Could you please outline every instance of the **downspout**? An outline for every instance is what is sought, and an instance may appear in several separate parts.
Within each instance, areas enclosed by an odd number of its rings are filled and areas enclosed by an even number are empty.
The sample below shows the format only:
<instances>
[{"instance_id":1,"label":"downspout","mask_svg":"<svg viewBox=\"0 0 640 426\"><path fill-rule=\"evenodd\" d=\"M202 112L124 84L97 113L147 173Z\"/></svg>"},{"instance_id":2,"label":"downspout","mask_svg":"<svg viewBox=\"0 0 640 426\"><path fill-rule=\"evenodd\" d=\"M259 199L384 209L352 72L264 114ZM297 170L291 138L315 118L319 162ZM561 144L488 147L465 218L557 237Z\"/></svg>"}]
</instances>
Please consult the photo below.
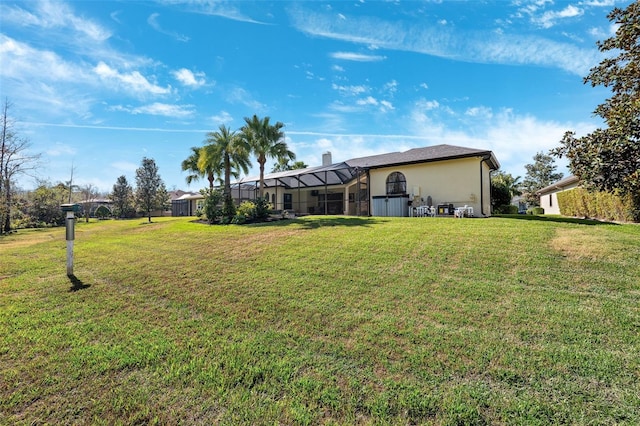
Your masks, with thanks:
<instances>
[{"instance_id":1,"label":"downspout","mask_svg":"<svg viewBox=\"0 0 640 426\"><path fill-rule=\"evenodd\" d=\"M480 162L480 199L481 215L485 217L484 206L484 194L483 187L484 189L483 180L483 168L482 166L484 162L488 161L491 157L489 154L488 156L484 156ZM491 176L491 168L490 171L489 175ZM491 194L488 195L491 196Z\"/></svg>"}]
</instances>

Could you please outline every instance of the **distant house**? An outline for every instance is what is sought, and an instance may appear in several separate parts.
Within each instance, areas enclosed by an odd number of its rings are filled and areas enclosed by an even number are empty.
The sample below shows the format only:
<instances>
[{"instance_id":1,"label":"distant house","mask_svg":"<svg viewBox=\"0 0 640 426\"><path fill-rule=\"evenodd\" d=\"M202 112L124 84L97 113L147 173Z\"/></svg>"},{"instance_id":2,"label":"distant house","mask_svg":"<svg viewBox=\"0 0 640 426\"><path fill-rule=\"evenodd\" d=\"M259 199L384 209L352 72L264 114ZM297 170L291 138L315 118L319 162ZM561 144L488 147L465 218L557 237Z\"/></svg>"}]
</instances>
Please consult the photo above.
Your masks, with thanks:
<instances>
[{"instance_id":1,"label":"distant house","mask_svg":"<svg viewBox=\"0 0 640 426\"><path fill-rule=\"evenodd\" d=\"M560 210L557 195L560 192L573 189L579 186L579 179L575 176L568 176L553 184L539 190L535 193L540 197L540 205L544 210L544 214L560 214Z\"/></svg>"},{"instance_id":2,"label":"distant house","mask_svg":"<svg viewBox=\"0 0 640 426\"><path fill-rule=\"evenodd\" d=\"M413 205L433 205L442 214L453 214L451 207L467 206L473 208L474 216L490 216L490 172L499 168L499 164L492 151L461 147L443 144L439 145L352 159L339 163L332 163L330 153L323 154L323 166L266 174L264 178L264 192L276 210L294 211L298 214L337 214L363 216L409 216ZM247 177L232 184L233 199L238 203L244 200L255 199L259 194L259 177ZM191 214L195 213L197 198L188 198L193 205L178 211Z\"/></svg>"},{"instance_id":3,"label":"distant house","mask_svg":"<svg viewBox=\"0 0 640 426\"><path fill-rule=\"evenodd\" d=\"M93 198L87 200L79 201L77 204L81 205L82 211L82 216L86 216L95 217L96 210L103 205L110 212L112 211L113 205L112 201L110 199L100 198Z\"/></svg>"}]
</instances>

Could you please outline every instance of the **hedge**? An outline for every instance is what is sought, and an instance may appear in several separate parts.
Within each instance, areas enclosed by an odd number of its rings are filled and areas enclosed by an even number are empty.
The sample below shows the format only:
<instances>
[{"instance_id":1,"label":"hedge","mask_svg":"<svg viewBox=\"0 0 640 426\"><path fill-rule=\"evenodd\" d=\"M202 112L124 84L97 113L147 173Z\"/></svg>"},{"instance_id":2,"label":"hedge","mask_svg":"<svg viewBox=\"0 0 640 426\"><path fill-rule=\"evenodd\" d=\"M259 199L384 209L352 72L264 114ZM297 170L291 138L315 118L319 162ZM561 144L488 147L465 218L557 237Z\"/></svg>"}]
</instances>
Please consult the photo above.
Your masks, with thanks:
<instances>
[{"instance_id":1,"label":"hedge","mask_svg":"<svg viewBox=\"0 0 640 426\"><path fill-rule=\"evenodd\" d=\"M611 193L603 192L590 192L583 188L576 188L571 190L560 192L557 195L560 212L563 216L595 218L610 221L633 222L633 204L630 196L622 197Z\"/></svg>"}]
</instances>

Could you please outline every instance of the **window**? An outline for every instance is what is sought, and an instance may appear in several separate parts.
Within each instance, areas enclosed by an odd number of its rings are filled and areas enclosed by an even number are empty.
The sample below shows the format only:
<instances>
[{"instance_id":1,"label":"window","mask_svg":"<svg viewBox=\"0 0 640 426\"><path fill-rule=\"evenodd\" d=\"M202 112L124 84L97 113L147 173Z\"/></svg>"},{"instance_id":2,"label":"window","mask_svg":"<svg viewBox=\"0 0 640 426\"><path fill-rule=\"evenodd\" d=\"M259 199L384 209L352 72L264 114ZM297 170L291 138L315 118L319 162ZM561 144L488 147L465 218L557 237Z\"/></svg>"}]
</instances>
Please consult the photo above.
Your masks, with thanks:
<instances>
[{"instance_id":1,"label":"window","mask_svg":"<svg viewBox=\"0 0 640 426\"><path fill-rule=\"evenodd\" d=\"M387 177L386 184L386 195L399 194L406 194L406 178L402 173L398 172L393 172Z\"/></svg>"},{"instance_id":2,"label":"window","mask_svg":"<svg viewBox=\"0 0 640 426\"><path fill-rule=\"evenodd\" d=\"M549 206L552 207L553 205L553 201L552 194L549 194Z\"/></svg>"}]
</instances>

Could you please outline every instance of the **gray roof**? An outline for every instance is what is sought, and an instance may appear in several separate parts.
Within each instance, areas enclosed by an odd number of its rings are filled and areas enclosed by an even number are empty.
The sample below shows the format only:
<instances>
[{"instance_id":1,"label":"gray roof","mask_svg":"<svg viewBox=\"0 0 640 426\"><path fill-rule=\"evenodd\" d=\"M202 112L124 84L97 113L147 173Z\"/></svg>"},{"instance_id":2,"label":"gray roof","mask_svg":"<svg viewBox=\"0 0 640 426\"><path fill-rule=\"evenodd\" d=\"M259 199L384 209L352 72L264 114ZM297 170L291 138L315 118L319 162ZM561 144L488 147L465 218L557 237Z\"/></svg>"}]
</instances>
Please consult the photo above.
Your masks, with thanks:
<instances>
[{"instance_id":1,"label":"gray roof","mask_svg":"<svg viewBox=\"0 0 640 426\"><path fill-rule=\"evenodd\" d=\"M352 159L345 162L351 166L365 168L374 168L387 167L397 165L438 161L470 157L488 156L491 160L490 166L494 169L499 169L499 164L491 151L456 146L445 144L431 146L411 149L403 152L396 152Z\"/></svg>"},{"instance_id":2,"label":"gray roof","mask_svg":"<svg viewBox=\"0 0 640 426\"><path fill-rule=\"evenodd\" d=\"M579 182L579 178L573 175L564 178L546 187L542 188L536 192L537 195L544 194L558 190L562 190L567 187L575 184Z\"/></svg>"},{"instance_id":3,"label":"gray roof","mask_svg":"<svg viewBox=\"0 0 640 426\"><path fill-rule=\"evenodd\" d=\"M290 188L300 187L304 188L344 184L352 180L357 176L358 172L363 170L394 166L473 157L486 157L488 163L492 170L498 169L500 165L491 151L443 144L420 148L416 148L403 152L396 152L365 157L351 159L341 163L337 163L326 166L318 166L301 169L265 174L265 188L281 185ZM256 185L259 180L258 176L243 178L235 182L234 185L252 183Z\"/></svg>"}]
</instances>

